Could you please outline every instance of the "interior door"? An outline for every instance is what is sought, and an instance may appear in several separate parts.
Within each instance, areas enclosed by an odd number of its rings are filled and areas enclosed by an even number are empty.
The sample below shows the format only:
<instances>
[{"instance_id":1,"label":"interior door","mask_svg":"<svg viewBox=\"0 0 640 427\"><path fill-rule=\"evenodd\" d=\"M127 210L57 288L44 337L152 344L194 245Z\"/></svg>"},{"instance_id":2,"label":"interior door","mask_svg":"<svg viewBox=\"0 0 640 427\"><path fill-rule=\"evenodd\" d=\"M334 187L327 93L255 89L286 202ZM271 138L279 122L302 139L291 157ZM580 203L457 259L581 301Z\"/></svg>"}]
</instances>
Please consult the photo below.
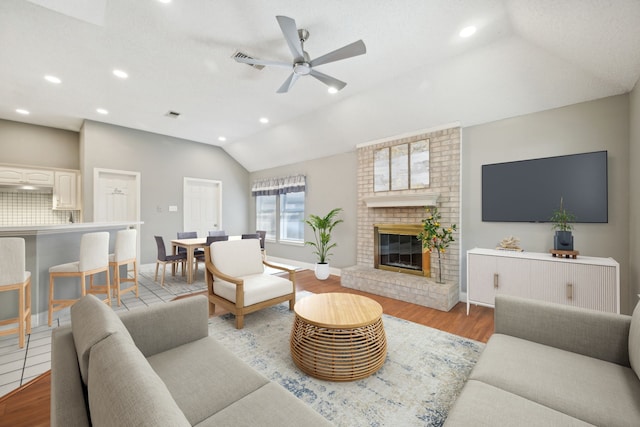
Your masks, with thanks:
<instances>
[{"instance_id":1,"label":"interior door","mask_svg":"<svg viewBox=\"0 0 640 427\"><path fill-rule=\"evenodd\" d=\"M191 178L184 178L184 193L183 198L184 224L183 231L196 231L200 237L204 237L208 235L208 231L222 229L221 218L221 188L222 184L220 181Z\"/></svg>"}]
</instances>

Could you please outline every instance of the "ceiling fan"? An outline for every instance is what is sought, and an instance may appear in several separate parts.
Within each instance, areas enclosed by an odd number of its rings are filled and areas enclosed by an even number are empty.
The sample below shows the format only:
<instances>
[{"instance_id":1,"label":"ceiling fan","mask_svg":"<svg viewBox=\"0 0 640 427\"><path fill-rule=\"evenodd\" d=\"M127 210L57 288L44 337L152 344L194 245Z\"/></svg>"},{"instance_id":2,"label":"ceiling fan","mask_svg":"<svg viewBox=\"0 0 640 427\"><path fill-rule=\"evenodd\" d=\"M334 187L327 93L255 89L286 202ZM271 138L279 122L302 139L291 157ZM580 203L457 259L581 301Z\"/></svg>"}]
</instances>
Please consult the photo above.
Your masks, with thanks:
<instances>
[{"instance_id":1,"label":"ceiling fan","mask_svg":"<svg viewBox=\"0 0 640 427\"><path fill-rule=\"evenodd\" d=\"M251 65L274 66L284 67L292 69L292 73L277 91L277 93L285 93L289 91L300 76L310 75L328 86L337 90L343 89L347 84L335 78L315 70L314 67L328 63L364 54L366 53L366 48L362 39L311 60L308 53L304 49L304 42L309 38L309 32L304 29L298 29L294 19L284 16L276 16L285 39L293 56L293 63L268 60L264 60L247 57L233 56L237 62L245 63Z\"/></svg>"}]
</instances>

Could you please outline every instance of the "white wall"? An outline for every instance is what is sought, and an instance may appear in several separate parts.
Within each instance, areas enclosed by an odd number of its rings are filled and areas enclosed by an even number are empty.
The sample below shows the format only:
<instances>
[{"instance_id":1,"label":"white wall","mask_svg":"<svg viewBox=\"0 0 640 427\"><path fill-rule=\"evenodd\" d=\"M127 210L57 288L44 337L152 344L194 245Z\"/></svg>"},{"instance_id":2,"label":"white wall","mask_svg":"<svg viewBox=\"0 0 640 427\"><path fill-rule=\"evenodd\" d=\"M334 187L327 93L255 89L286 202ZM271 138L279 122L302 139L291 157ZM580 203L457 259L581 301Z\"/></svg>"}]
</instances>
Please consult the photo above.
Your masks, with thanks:
<instances>
[{"instance_id":1,"label":"white wall","mask_svg":"<svg viewBox=\"0 0 640 427\"><path fill-rule=\"evenodd\" d=\"M83 187L83 197L85 201L84 222L93 221L93 168L100 168L141 172L141 219L144 223L141 228L141 263L155 263L157 251L153 235L162 235L168 249L169 243L183 227L183 178L187 177L222 181L222 226L229 234L241 234L249 231L249 203L250 195L249 172L220 148L195 142L86 120L82 130L81 141L81 155ZM168 212L169 205L178 206L178 212Z\"/></svg>"},{"instance_id":2,"label":"white wall","mask_svg":"<svg viewBox=\"0 0 640 427\"><path fill-rule=\"evenodd\" d=\"M630 295L629 300L630 307L634 307L638 301L638 294L640 294L640 249L640 138L640 80L629 95L630 101L630 109L629 113L630 121L630 146L629 159L630 181L629 204L629 226L630 246L629 255L630 259L629 280L629 291Z\"/></svg>"},{"instance_id":3,"label":"white wall","mask_svg":"<svg viewBox=\"0 0 640 427\"><path fill-rule=\"evenodd\" d=\"M292 165L259 171L251 174L251 181L258 180L263 178L302 174L306 175L307 187L305 205L305 215L313 214L324 216L332 209L338 207L344 208L341 217L345 221L335 227L332 237L338 246L331 251L333 255L330 260L331 267L341 268L356 265L357 201L356 180L357 164L356 151L304 162ZM309 246L267 243L267 252L269 256L294 260L312 264L316 262L316 258ZM305 240L313 240L311 228L305 225ZM252 196L250 212L255 213L255 201ZM252 227L255 227L255 217L251 217Z\"/></svg>"},{"instance_id":4,"label":"white wall","mask_svg":"<svg viewBox=\"0 0 640 427\"><path fill-rule=\"evenodd\" d=\"M602 150L608 150L609 224L576 224L574 231L575 249L585 256L612 257L621 264L621 310L628 313L631 309L629 275L629 95L621 95L466 128L462 131L462 219L461 230L463 255L469 248L480 247L491 248L496 246L502 238L510 235L519 236L523 250L534 252L548 252L553 243L553 232L550 224L481 222L481 165L485 164ZM466 292L466 260L462 259L462 288Z\"/></svg>"}]
</instances>

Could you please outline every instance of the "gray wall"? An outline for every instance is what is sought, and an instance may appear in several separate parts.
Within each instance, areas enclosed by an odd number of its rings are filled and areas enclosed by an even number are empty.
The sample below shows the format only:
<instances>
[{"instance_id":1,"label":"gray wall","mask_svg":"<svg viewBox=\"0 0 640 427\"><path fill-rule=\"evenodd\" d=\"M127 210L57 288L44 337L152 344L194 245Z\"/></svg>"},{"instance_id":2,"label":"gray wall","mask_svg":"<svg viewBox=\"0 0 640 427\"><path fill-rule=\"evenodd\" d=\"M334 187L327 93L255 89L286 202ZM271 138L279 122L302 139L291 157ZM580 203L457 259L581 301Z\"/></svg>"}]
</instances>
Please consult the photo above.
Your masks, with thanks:
<instances>
[{"instance_id":1,"label":"gray wall","mask_svg":"<svg viewBox=\"0 0 640 427\"><path fill-rule=\"evenodd\" d=\"M141 228L141 263L155 263L157 251L153 235L162 235L168 249L169 243L183 227L183 177L217 180L222 181L222 225L229 234L240 234L249 230L249 203L250 195L249 172L220 148L190 141L86 120L81 133L81 155L85 222L93 221L93 178L94 168L100 168L141 172L141 219L144 223ZM168 205L178 205L178 212L168 212Z\"/></svg>"},{"instance_id":2,"label":"gray wall","mask_svg":"<svg viewBox=\"0 0 640 427\"><path fill-rule=\"evenodd\" d=\"M575 249L585 256L612 257L621 264L621 311L629 314L631 307L629 277L629 148L629 95L621 95L466 128L462 132L462 254L474 247L492 248L496 246L502 238L513 234L521 239L521 247L527 251L536 252L547 252L553 245L553 232L550 224L510 223L481 222L481 165L485 164L601 150L608 150L609 224L577 224L574 229ZM462 288L466 292L466 258L461 264Z\"/></svg>"},{"instance_id":3,"label":"gray wall","mask_svg":"<svg viewBox=\"0 0 640 427\"><path fill-rule=\"evenodd\" d=\"M357 160L355 151L347 153L314 160L292 165L259 171L251 174L251 180L273 177L302 174L306 175L306 182L307 186L305 204L305 215L313 214L321 216L325 215L332 209L338 207L344 209L341 218L345 221L335 227L332 237L338 246L331 251L333 255L330 259L330 266L338 268L347 267L356 264L357 203ZM280 244L266 242L266 249L269 256L284 258L313 264L317 261L311 247L304 245ZM305 226L305 241L313 239L313 234L309 226ZM255 200L252 196L250 212L255 213ZM255 228L255 215L251 215L251 226Z\"/></svg>"},{"instance_id":4,"label":"gray wall","mask_svg":"<svg viewBox=\"0 0 640 427\"><path fill-rule=\"evenodd\" d=\"M638 82L629 96L630 100L630 144L629 167L630 172L629 213L629 227L630 245L629 256L631 261L629 272L629 289L630 294L629 303L631 308L638 303L638 294L640 294L640 263L637 262L640 258L640 150L640 82Z\"/></svg>"},{"instance_id":5,"label":"gray wall","mask_svg":"<svg viewBox=\"0 0 640 427\"><path fill-rule=\"evenodd\" d=\"M8 163L35 166L69 169L79 169L78 132L58 129L5 120L0 119L0 163Z\"/></svg>"}]
</instances>

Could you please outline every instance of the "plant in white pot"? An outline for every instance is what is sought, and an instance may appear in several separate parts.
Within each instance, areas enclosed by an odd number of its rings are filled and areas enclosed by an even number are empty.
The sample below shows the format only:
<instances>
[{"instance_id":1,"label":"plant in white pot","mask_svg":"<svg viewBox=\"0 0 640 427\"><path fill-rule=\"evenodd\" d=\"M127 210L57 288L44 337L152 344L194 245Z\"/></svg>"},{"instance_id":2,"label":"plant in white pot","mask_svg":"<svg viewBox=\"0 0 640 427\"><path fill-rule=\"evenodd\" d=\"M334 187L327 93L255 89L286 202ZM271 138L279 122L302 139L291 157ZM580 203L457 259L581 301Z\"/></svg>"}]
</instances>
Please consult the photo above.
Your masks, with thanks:
<instances>
[{"instance_id":1,"label":"plant in white pot","mask_svg":"<svg viewBox=\"0 0 640 427\"><path fill-rule=\"evenodd\" d=\"M563 199L561 196L560 203L560 207L554 211L550 219L553 224L552 228L556 230L554 238L554 250L560 250L573 251L573 238L571 230L573 229L572 222L575 222L575 215L564 208Z\"/></svg>"},{"instance_id":2,"label":"plant in white pot","mask_svg":"<svg viewBox=\"0 0 640 427\"><path fill-rule=\"evenodd\" d=\"M315 241L306 241L305 244L315 248L314 254L316 254L318 258L315 268L315 276L320 280L326 280L329 276L329 256L333 254L328 252L338 244L331 242L331 233L336 225L344 221L337 218L343 208L335 208L323 217L315 215L311 215L304 221L313 229Z\"/></svg>"}]
</instances>

